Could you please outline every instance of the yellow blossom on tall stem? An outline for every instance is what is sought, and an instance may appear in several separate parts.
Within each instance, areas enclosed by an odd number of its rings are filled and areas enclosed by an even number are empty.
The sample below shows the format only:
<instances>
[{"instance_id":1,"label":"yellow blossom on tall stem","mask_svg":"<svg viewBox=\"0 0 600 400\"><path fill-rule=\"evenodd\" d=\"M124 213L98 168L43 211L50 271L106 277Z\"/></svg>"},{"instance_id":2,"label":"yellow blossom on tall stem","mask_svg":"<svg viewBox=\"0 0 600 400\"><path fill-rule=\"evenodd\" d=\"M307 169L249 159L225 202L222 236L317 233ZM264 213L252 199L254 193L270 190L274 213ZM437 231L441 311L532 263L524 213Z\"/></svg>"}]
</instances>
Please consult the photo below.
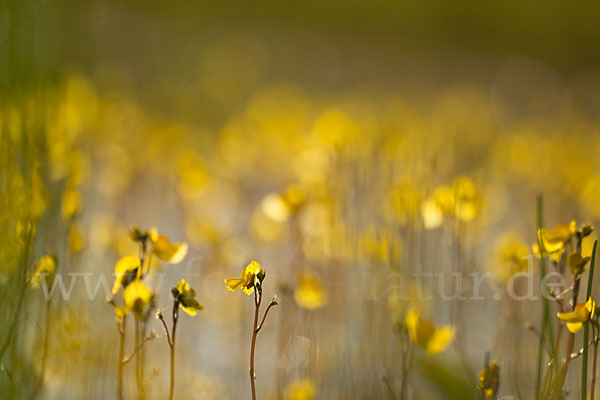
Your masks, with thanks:
<instances>
[{"instance_id":1,"label":"yellow blossom on tall stem","mask_svg":"<svg viewBox=\"0 0 600 400\"><path fill-rule=\"evenodd\" d=\"M254 294L255 309L250 354L250 367L249 371L251 388L252 400L256 400L255 374L254 370L255 348L257 335L262 328L268 313L271 308L278 304L275 295L273 298L264 313L260 325L258 318L263 293L262 284L266 274L258 262L252 261L241 273L240 278L225 279L226 288L230 291L235 291L239 289L248 295Z\"/></svg>"},{"instance_id":2,"label":"yellow blossom on tall stem","mask_svg":"<svg viewBox=\"0 0 600 400\"><path fill-rule=\"evenodd\" d=\"M171 291L174 300L172 312L172 329L170 333L165 320L160 310L157 312L156 316L162 323L170 350L170 379L169 400L173 398L174 393L175 375L175 365L174 361L175 357L175 345L176 331L179 314L179 306L189 315L192 316L196 315L197 311L205 309L199 304L195 298L195 292L189 285L185 279L182 279L178 284L173 287Z\"/></svg>"}]
</instances>

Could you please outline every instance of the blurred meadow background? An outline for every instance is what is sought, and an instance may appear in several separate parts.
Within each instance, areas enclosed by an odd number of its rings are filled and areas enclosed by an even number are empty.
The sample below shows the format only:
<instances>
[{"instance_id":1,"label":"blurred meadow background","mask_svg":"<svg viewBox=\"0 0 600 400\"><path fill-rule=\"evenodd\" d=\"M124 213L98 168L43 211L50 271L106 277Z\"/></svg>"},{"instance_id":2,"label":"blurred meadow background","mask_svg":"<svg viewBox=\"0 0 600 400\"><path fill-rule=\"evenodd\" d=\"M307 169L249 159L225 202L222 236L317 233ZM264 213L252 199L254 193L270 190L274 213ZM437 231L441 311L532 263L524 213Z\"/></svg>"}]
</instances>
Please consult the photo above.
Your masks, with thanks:
<instances>
[{"instance_id":1,"label":"blurred meadow background","mask_svg":"<svg viewBox=\"0 0 600 400\"><path fill-rule=\"evenodd\" d=\"M594 388L598 324L591 311L582 320L590 345L555 316L585 302L595 232L586 224L600 221L600 5L590 2L571 7L545 2L348 1L164 2L1 0L0 13L0 397L10 399L56 399L169 398L169 344L155 311L160 309L171 327L172 287L185 278L203 309L192 317L180 312L177 328L174 399L250 399L248 364L254 312L253 295L229 293L223 279L235 277L254 259L265 269L261 314L274 294L278 299L256 341L256 388L260 399L374 399L583 398ZM141 321L134 305L119 317L128 282L115 282L115 265L123 256L138 256L145 240L153 245L144 284L154 294L142 321L146 338L130 336ZM163 239L188 245L183 260L161 259L153 233L141 240L130 232L134 225L143 231L155 227ZM545 302L540 293L540 280L548 270L564 278ZM118 388L120 330L126 325L123 355L136 358L124 365L121 394ZM563 360L583 347L590 350L589 360ZM530 289L537 299L514 299ZM48 297L43 282L57 285Z\"/></svg>"}]
</instances>

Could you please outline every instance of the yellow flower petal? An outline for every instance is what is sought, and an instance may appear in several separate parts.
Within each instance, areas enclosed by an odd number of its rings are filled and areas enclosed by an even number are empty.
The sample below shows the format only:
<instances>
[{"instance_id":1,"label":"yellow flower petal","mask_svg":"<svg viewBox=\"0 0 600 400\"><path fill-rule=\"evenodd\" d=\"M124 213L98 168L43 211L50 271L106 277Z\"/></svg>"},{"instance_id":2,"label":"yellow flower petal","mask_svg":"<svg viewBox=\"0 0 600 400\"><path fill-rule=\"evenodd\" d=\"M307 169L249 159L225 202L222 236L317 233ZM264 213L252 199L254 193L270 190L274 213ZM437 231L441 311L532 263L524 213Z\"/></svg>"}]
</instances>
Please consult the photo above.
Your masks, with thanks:
<instances>
[{"instance_id":1,"label":"yellow flower petal","mask_svg":"<svg viewBox=\"0 0 600 400\"><path fill-rule=\"evenodd\" d=\"M150 232L150 240L152 248L152 252L160 259L169 263L174 264L181 262L187 253L188 247L187 243L171 243L167 237L159 234L155 228L152 228Z\"/></svg>"},{"instance_id":2,"label":"yellow flower petal","mask_svg":"<svg viewBox=\"0 0 600 400\"><path fill-rule=\"evenodd\" d=\"M568 330L572 333L576 333L583 327L583 323L579 322L575 322L571 323L566 323Z\"/></svg>"},{"instance_id":3,"label":"yellow flower petal","mask_svg":"<svg viewBox=\"0 0 600 400\"><path fill-rule=\"evenodd\" d=\"M243 287L244 282L242 278L233 278L231 279L224 279L225 282L228 290L231 291L235 291Z\"/></svg>"},{"instance_id":4,"label":"yellow flower petal","mask_svg":"<svg viewBox=\"0 0 600 400\"><path fill-rule=\"evenodd\" d=\"M454 327L450 326L443 326L445 327L436 328L433 334L429 340L427 344L426 350L427 354L432 355L440 353L446 350L446 349L453 340L455 336L455 331Z\"/></svg>"},{"instance_id":5,"label":"yellow flower petal","mask_svg":"<svg viewBox=\"0 0 600 400\"><path fill-rule=\"evenodd\" d=\"M140 266L140 259L136 256L129 255L121 258L115 265L115 274L116 276L112 291L113 294L116 294L119 290L121 286L125 286L134 279L138 269Z\"/></svg>"}]
</instances>

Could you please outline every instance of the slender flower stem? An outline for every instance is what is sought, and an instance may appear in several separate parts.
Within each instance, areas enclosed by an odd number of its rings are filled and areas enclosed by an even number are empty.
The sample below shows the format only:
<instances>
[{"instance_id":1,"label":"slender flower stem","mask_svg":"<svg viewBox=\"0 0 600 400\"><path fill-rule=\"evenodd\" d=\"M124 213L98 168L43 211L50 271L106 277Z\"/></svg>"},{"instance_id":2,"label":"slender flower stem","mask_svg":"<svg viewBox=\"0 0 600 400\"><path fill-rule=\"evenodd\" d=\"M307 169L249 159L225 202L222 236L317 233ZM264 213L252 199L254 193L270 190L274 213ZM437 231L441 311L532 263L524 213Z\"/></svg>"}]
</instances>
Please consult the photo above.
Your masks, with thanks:
<instances>
[{"instance_id":1,"label":"slender flower stem","mask_svg":"<svg viewBox=\"0 0 600 400\"><path fill-rule=\"evenodd\" d=\"M157 317L162 323L167 340L170 350L170 381L169 396L169 400L173 399L174 392L175 376L175 365L174 361L175 357L175 341L176 329L178 318L179 303L176 300L174 303L172 315L172 333L170 333L165 320L160 310L157 313Z\"/></svg>"},{"instance_id":2,"label":"slender flower stem","mask_svg":"<svg viewBox=\"0 0 600 400\"><path fill-rule=\"evenodd\" d=\"M175 365L174 361L175 357L175 347L176 329L177 325L179 304L175 301L172 316L173 323L171 339L170 356L170 385L169 400L173 399L175 379Z\"/></svg>"},{"instance_id":3,"label":"slender flower stem","mask_svg":"<svg viewBox=\"0 0 600 400\"><path fill-rule=\"evenodd\" d=\"M595 394L596 378L597 355L598 353L598 340L597 337L594 343L593 359L592 370L592 378L591 382L590 395L591 393L590 399L594 399Z\"/></svg>"},{"instance_id":4,"label":"slender flower stem","mask_svg":"<svg viewBox=\"0 0 600 400\"><path fill-rule=\"evenodd\" d=\"M256 338L259 330L258 327L258 319L260 306L262 298L262 290L254 290L255 308L253 328L252 335L250 357L250 367L249 371L251 387L252 396L252 400L256 400L255 375L254 365L255 355L255 350Z\"/></svg>"},{"instance_id":5,"label":"slender flower stem","mask_svg":"<svg viewBox=\"0 0 600 400\"><path fill-rule=\"evenodd\" d=\"M121 400L123 399L123 370L124 364L123 360L125 339L126 323L126 316L122 322L118 325L120 338L119 350L118 363L118 382L117 391L118 399Z\"/></svg>"}]
</instances>

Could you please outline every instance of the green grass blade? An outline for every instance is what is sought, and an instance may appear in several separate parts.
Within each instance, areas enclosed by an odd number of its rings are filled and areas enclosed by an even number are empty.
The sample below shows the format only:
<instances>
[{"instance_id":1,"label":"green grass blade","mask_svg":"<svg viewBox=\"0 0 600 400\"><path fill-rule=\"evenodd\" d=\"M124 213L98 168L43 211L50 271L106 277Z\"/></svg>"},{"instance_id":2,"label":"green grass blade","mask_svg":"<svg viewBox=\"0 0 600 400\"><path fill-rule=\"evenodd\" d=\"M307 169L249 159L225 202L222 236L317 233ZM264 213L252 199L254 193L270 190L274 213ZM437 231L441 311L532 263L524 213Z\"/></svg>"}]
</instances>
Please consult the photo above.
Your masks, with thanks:
<instances>
[{"instance_id":1,"label":"green grass blade","mask_svg":"<svg viewBox=\"0 0 600 400\"><path fill-rule=\"evenodd\" d=\"M587 377L588 355L589 326L590 324L586 324L584 328L583 350L582 367L581 388L582 400L587 400ZM597 243L597 239L593 246L592 255L588 279L587 291L585 301L591 296L593 281L595 261Z\"/></svg>"}]
</instances>

